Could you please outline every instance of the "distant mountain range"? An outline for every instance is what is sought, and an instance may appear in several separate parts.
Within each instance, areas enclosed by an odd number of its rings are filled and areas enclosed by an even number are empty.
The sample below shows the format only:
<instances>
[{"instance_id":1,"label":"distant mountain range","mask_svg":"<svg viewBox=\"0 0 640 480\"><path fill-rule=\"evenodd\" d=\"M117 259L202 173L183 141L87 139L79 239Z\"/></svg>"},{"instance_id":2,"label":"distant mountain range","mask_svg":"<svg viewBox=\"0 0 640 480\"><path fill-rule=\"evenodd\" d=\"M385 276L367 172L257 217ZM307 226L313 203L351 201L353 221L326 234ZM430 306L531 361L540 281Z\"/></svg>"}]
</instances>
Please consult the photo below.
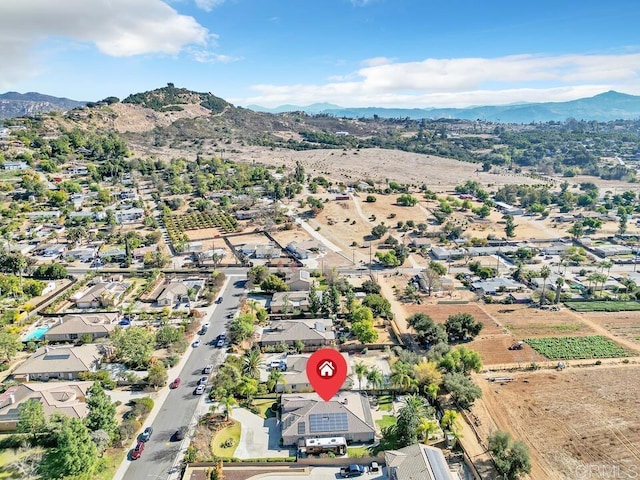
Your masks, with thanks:
<instances>
[{"instance_id":1,"label":"distant mountain range","mask_svg":"<svg viewBox=\"0 0 640 480\"><path fill-rule=\"evenodd\" d=\"M309 114L326 114L338 117L357 118L371 118L375 116L383 118L438 119L453 119L480 120L507 123L523 123L557 121L564 121L570 118L588 121L592 120L605 122L621 119L633 120L640 119L640 97L613 91L609 91L592 97L563 102L527 103L496 106L480 106L464 108L436 108L418 109L369 107L359 108L347 108L325 103L318 103L307 106L284 105L271 109L253 105L246 107L255 111L271 113L278 113L296 111L303 111Z\"/></svg>"},{"instance_id":2,"label":"distant mountain range","mask_svg":"<svg viewBox=\"0 0 640 480\"><path fill-rule=\"evenodd\" d=\"M23 94L15 92L8 92L0 95L0 119L10 118L30 115L34 115L51 111L67 111L79 106L85 105L86 102L77 101L66 98L61 98L42 94L34 92L30 92Z\"/></svg>"}]
</instances>

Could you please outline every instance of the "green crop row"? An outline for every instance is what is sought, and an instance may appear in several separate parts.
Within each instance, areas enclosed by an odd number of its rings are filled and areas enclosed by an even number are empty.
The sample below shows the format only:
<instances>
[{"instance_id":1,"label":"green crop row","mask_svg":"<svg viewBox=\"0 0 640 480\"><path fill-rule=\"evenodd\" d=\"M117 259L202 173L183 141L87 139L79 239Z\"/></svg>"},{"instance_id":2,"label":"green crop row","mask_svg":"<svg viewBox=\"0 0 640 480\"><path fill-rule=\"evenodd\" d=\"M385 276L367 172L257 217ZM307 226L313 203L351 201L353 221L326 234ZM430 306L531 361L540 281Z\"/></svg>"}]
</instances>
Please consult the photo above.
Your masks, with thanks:
<instances>
[{"instance_id":1,"label":"green crop row","mask_svg":"<svg viewBox=\"0 0 640 480\"><path fill-rule=\"evenodd\" d=\"M593 301L591 302L565 302L565 305L572 310L580 312L609 312L632 311L640 311L640 302L630 301Z\"/></svg>"},{"instance_id":2,"label":"green crop row","mask_svg":"<svg viewBox=\"0 0 640 480\"><path fill-rule=\"evenodd\" d=\"M595 358L607 358L624 357L629 356L627 352L612 341L602 336L589 336L585 337L560 337L530 338L523 340L539 353L552 360L586 359Z\"/></svg>"}]
</instances>

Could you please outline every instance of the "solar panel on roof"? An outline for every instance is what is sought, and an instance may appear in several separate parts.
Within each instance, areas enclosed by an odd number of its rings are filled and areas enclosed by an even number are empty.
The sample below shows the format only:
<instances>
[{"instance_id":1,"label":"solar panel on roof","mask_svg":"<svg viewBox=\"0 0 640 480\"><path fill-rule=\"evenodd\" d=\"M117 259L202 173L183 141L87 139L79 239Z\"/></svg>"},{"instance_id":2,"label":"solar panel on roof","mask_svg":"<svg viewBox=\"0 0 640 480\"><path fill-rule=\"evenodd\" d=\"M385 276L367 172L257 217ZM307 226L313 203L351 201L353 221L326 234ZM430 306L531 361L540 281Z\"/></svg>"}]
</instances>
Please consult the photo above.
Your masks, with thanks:
<instances>
[{"instance_id":1,"label":"solar panel on roof","mask_svg":"<svg viewBox=\"0 0 640 480\"><path fill-rule=\"evenodd\" d=\"M310 433L332 432L341 431L348 431L348 418L346 413L342 412L340 413L312 414L309 415Z\"/></svg>"}]
</instances>

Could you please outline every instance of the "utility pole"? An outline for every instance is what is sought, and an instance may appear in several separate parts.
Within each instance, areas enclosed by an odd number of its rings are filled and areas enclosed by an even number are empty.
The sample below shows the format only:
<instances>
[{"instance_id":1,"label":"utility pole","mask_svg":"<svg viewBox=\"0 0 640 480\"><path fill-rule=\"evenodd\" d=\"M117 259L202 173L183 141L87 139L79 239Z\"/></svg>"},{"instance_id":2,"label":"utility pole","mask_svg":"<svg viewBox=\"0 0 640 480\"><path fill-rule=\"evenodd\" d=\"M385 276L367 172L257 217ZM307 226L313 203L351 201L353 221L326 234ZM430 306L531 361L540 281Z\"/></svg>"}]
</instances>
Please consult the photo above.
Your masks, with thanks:
<instances>
[{"instance_id":1,"label":"utility pole","mask_svg":"<svg viewBox=\"0 0 640 480\"><path fill-rule=\"evenodd\" d=\"M372 246L370 241L369 248L369 273L371 276L372 264Z\"/></svg>"}]
</instances>

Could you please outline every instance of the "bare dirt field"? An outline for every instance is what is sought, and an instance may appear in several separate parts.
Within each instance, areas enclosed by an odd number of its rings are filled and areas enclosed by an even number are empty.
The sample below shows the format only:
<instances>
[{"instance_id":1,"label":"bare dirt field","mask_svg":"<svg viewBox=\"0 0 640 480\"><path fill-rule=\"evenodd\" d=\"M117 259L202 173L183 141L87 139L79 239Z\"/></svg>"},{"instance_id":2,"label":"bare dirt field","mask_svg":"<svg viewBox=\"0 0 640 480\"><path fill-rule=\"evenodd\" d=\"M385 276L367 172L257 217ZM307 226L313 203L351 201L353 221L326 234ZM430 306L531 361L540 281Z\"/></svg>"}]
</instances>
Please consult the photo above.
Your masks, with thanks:
<instances>
[{"instance_id":1,"label":"bare dirt field","mask_svg":"<svg viewBox=\"0 0 640 480\"><path fill-rule=\"evenodd\" d=\"M347 182L368 179L378 182L383 182L387 179L418 186L426 183L433 191L443 191L467 180L476 180L483 184L501 185L506 184L537 184L542 182L524 175L508 174L496 174L480 172L479 165L445 158L399 151L395 150L371 149L350 150L324 149L301 151L255 147L238 147L235 152L227 151L224 157L242 163L254 162L268 165L293 167L296 161L300 161L308 174L326 176L336 180Z\"/></svg>"},{"instance_id":2,"label":"bare dirt field","mask_svg":"<svg viewBox=\"0 0 640 480\"><path fill-rule=\"evenodd\" d=\"M634 311L620 312L615 313L607 312L603 312L575 313L576 315L603 327L617 337L625 339L637 343L640 347L640 312Z\"/></svg>"},{"instance_id":3,"label":"bare dirt field","mask_svg":"<svg viewBox=\"0 0 640 480\"><path fill-rule=\"evenodd\" d=\"M471 411L479 420L476 427L479 437L484 440L496 429L511 432L513 436L526 442L531 450L532 470L529 478L537 480L563 480L615 478L622 479L636 478L640 472L640 405L636 395L629 395L629 389L640 384L640 368L636 365L617 364L597 367L571 368L560 372L547 370L514 374L515 381L504 384L489 382L479 374L475 380L483 389L483 398L477 401Z\"/></svg>"},{"instance_id":4,"label":"bare dirt field","mask_svg":"<svg viewBox=\"0 0 640 480\"><path fill-rule=\"evenodd\" d=\"M598 334L582 322L571 312L565 309L558 312L529 308L525 305L510 305L486 304L481 307L494 319L520 340L529 337L570 336L584 336Z\"/></svg>"}]
</instances>

